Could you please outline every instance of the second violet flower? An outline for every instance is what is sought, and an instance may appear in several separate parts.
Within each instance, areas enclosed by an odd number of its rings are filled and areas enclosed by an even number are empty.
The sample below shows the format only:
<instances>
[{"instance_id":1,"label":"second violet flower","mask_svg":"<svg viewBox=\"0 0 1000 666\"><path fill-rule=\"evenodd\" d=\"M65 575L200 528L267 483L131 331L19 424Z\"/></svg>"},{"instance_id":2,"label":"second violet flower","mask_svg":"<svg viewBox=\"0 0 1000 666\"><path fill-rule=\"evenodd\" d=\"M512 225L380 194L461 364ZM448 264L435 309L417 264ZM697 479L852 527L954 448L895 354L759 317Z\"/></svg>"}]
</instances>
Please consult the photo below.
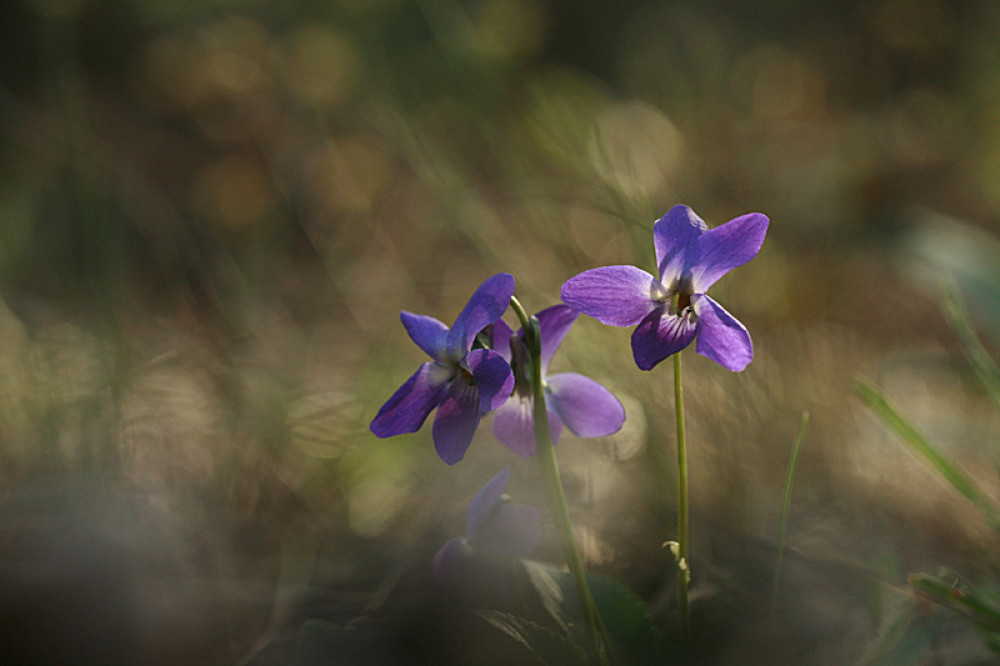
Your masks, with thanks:
<instances>
[{"instance_id":1,"label":"second violet flower","mask_svg":"<svg viewBox=\"0 0 1000 666\"><path fill-rule=\"evenodd\" d=\"M553 443L557 441L564 425L579 437L601 437L615 433L623 426L626 412L619 400L598 382L576 373L561 373L548 376L546 372L550 361L579 314L565 305L555 305L536 314L539 323L543 388L548 411L549 427ZM493 432L502 443L522 457L530 457L536 453L532 390L530 382L529 355L524 340L524 330L514 332L502 319L494 323L493 338L495 349L510 361L515 377L514 395L493 415Z\"/></svg>"}]
</instances>

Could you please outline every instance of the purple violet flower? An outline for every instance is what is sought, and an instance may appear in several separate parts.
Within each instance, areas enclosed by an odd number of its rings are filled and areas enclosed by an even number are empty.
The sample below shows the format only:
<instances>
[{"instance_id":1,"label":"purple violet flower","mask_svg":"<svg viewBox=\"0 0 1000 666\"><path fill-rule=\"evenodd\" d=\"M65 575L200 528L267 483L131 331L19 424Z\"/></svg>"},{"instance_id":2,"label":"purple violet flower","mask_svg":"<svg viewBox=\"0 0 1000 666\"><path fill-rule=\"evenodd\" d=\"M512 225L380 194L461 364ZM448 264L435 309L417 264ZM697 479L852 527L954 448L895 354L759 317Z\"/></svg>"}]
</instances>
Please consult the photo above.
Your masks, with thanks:
<instances>
[{"instance_id":1,"label":"purple violet flower","mask_svg":"<svg viewBox=\"0 0 1000 666\"><path fill-rule=\"evenodd\" d=\"M564 424L576 435L582 437L603 437L619 431L625 419L624 408L617 398L596 381L575 373L561 373L546 377L546 372L552 357L579 314L566 305L559 304L537 313L541 340L542 377L552 441L557 442ZM494 324L494 347L511 362L515 379L514 395L493 416L493 432L499 440L520 456L529 457L536 453L533 408L534 401L527 362L529 357L522 329L515 334L502 319Z\"/></svg>"},{"instance_id":2,"label":"purple violet flower","mask_svg":"<svg viewBox=\"0 0 1000 666\"><path fill-rule=\"evenodd\" d=\"M474 348L477 335L500 318L508 307L515 288L514 277L501 272L484 281L470 299L450 330L443 323L432 317L402 311L401 320L412 340L434 360L422 364L416 373L409 378L381 408L369 427L376 436L382 438L418 431L431 411L437 408L432 433L437 454L450 466L463 458L483 415L500 407L508 399L514 384L513 375L506 358L491 349Z\"/></svg>"},{"instance_id":3,"label":"purple violet flower","mask_svg":"<svg viewBox=\"0 0 1000 666\"><path fill-rule=\"evenodd\" d=\"M436 554L433 561L434 576L440 580L446 578L456 572L468 558L478 555L494 559L508 560L522 557L530 553L541 541L541 512L535 507L510 503L508 498L503 492L509 479L509 468L504 468L485 485L468 506L465 536L451 539Z\"/></svg>"},{"instance_id":4,"label":"purple violet flower","mask_svg":"<svg viewBox=\"0 0 1000 666\"><path fill-rule=\"evenodd\" d=\"M747 328L705 293L713 284L730 270L746 263L757 254L764 240L769 221L762 213L745 214L711 230L689 206L677 205L654 224L654 240L659 279L634 266L607 266L586 271L568 280L562 287L562 299L568 305L610 326L637 326L631 340L635 362L641 370L650 370L667 357L684 349L697 337L696 352L732 371L742 371L753 358L753 346Z\"/></svg>"}]
</instances>

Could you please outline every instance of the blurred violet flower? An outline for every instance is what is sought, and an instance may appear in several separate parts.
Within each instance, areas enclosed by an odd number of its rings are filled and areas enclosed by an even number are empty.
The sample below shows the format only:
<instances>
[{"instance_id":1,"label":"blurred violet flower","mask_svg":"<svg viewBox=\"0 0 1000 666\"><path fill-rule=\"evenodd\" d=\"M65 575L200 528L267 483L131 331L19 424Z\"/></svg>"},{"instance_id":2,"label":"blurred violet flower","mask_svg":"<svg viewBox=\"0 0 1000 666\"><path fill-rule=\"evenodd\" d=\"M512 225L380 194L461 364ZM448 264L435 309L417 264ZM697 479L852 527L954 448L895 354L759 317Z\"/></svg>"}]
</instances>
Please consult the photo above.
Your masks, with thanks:
<instances>
[{"instance_id":1,"label":"blurred violet flower","mask_svg":"<svg viewBox=\"0 0 1000 666\"><path fill-rule=\"evenodd\" d=\"M758 254L770 221L761 213L747 213L711 230L689 206L677 205L654 224L654 241L659 279L634 266L607 266L586 271L568 280L562 287L562 299L567 305L610 326L637 326L631 340L635 362L640 369L649 370L666 358L684 349L697 337L696 352L732 371L742 371L753 358L753 346L747 328L705 293L713 284L730 270L746 263Z\"/></svg>"},{"instance_id":2,"label":"blurred violet flower","mask_svg":"<svg viewBox=\"0 0 1000 666\"><path fill-rule=\"evenodd\" d=\"M501 272L482 282L450 329L437 319L402 311L401 320L412 340L434 360L424 363L380 409L369 428L377 436L381 438L418 431L431 411L437 408L432 433L437 454L450 466L463 458L483 415L500 407L508 398L515 383L507 359L491 349L479 348L477 335L500 318L508 307L515 288L514 277Z\"/></svg>"},{"instance_id":3,"label":"blurred violet flower","mask_svg":"<svg viewBox=\"0 0 1000 666\"><path fill-rule=\"evenodd\" d=\"M582 437L603 437L618 431L624 423L625 415L623 406L613 394L596 381L575 373L561 373L546 377L546 372L552 357L579 314L566 305L559 304L537 313L540 328L542 377L552 441L557 442L564 424L576 435ZM530 377L531 371L527 363L529 356L522 329L515 334L502 319L494 324L494 348L510 361L515 377L514 395L493 416L493 432L500 441L522 457L530 457L536 453L533 408L534 401Z\"/></svg>"},{"instance_id":4,"label":"blurred violet flower","mask_svg":"<svg viewBox=\"0 0 1000 666\"><path fill-rule=\"evenodd\" d=\"M509 478L509 468L504 468L485 485L468 506L466 523L465 536L451 539L436 554L433 561L433 569L435 577L442 580L458 572L469 559L478 556L496 560L512 560L529 554L541 541L541 512L535 507L510 503L504 492Z\"/></svg>"}]
</instances>

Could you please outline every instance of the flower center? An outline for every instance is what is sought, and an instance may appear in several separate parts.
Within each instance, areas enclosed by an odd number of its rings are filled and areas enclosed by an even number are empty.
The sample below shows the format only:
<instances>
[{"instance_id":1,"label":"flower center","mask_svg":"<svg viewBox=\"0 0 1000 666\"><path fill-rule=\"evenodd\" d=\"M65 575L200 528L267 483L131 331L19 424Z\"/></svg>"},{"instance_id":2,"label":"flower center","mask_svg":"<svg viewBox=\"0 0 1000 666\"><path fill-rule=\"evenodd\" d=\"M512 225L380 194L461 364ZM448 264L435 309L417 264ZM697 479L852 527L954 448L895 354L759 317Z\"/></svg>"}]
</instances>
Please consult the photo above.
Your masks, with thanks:
<instances>
[{"instance_id":1,"label":"flower center","mask_svg":"<svg viewBox=\"0 0 1000 666\"><path fill-rule=\"evenodd\" d=\"M686 309L691 307L691 295L682 291L677 293L677 301L676 306L678 311L682 312Z\"/></svg>"},{"instance_id":2,"label":"flower center","mask_svg":"<svg viewBox=\"0 0 1000 666\"><path fill-rule=\"evenodd\" d=\"M694 310L692 300L692 294L679 290L670 296L669 305L669 312L680 317L689 317L694 316Z\"/></svg>"},{"instance_id":3,"label":"flower center","mask_svg":"<svg viewBox=\"0 0 1000 666\"><path fill-rule=\"evenodd\" d=\"M452 380L459 371L463 372L467 372L456 364L446 364L439 362L434 362L431 368L429 379L433 385L438 385L446 383Z\"/></svg>"},{"instance_id":4,"label":"flower center","mask_svg":"<svg viewBox=\"0 0 1000 666\"><path fill-rule=\"evenodd\" d=\"M458 376L465 380L466 383L471 386L474 386L476 383L475 379L473 375L468 369L460 366Z\"/></svg>"}]
</instances>

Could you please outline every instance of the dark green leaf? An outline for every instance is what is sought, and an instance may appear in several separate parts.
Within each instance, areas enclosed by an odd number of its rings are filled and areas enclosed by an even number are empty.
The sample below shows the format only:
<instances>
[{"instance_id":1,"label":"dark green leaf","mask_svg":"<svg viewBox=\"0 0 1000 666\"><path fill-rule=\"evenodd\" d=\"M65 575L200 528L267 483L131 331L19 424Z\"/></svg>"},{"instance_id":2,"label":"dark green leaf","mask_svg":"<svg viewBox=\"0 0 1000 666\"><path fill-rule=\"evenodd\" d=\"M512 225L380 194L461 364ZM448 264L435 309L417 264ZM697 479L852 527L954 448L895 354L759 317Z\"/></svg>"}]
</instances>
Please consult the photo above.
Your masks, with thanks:
<instances>
[{"instance_id":1,"label":"dark green leaf","mask_svg":"<svg viewBox=\"0 0 1000 666\"><path fill-rule=\"evenodd\" d=\"M625 586L609 578L594 574L587 574L587 582L610 639L617 662L630 664L659 663L659 640L641 600ZM529 583L536 593L541 604L557 623L572 638L578 642L582 642L581 628L584 621L577 597L575 584L570 573L546 564L524 560L523 567Z\"/></svg>"},{"instance_id":2,"label":"dark green leaf","mask_svg":"<svg viewBox=\"0 0 1000 666\"><path fill-rule=\"evenodd\" d=\"M568 638L560 635L534 622L511 614L498 611L484 610L478 612L479 616L522 646L533 659L535 663L547 666L586 666L587 662L586 654Z\"/></svg>"}]
</instances>

